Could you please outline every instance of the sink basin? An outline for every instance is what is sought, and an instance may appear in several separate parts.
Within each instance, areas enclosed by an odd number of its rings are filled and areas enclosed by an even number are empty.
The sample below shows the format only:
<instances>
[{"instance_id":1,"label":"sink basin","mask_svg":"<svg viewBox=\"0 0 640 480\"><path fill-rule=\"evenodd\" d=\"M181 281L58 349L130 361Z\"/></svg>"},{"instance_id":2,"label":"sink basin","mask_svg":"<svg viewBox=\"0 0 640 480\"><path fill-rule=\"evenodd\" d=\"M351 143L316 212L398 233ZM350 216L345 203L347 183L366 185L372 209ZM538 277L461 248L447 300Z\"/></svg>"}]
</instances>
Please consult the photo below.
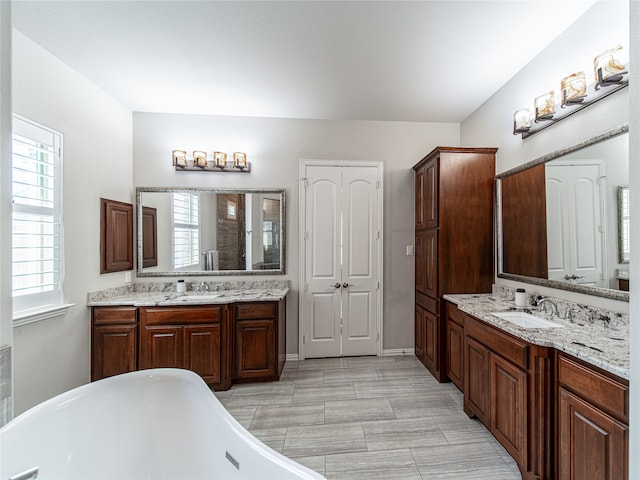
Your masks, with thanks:
<instances>
[{"instance_id":1,"label":"sink basin","mask_svg":"<svg viewBox=\"0 0 640 480\"><path fill-rule=\"evenodd\" d=\"M522 328L555 328L562 327L564 326L537 316L523 312L492 312L491 314L500 318L508 321Z\"/></svg>"},{"instance_id":2,"label":"sink basin","mask_svg":"<svg viewBox=\"0 0 640 480\"><path fill-rule=\"evenodd\" d=\"M222 293L212 293L210 294L195 294L182 296L175 299L175 301L186 302L203 302L212 300L217 299L225 295Z\"/></svg>"}]
</instances>

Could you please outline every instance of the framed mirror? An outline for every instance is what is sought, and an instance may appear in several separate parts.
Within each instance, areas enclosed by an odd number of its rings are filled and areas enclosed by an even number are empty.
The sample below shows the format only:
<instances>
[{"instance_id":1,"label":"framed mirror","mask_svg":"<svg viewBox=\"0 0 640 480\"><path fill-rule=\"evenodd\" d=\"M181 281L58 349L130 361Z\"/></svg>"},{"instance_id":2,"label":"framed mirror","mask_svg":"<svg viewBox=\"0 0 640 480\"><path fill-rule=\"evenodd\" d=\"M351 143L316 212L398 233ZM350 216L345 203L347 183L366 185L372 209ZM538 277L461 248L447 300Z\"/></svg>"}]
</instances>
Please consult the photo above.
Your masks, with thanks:
<instances>
[{"instance_id":1,"label":"framed mirror","mask_svg":"<svg viewBox=\"0 0 640 480\"><path fill-rule=\"evenodd\" d=\"M285 274L285 189L245 189L136 187L137 235L137 275L141 277L162 276L198 276L280 274Z\"/></svg>"},{"instance_id":2,"label":"framed mirror","mask_svg":"<svg viewBox=\"0 0 640 480\"><path fill-rule=\"evenodd\" d=\"M624 301L629 299L628 292L621 290L620 279L628 277L628 265L624 263L621 250L624 225L619 212L619 187L628 185L628 126L624 125L582 142L551 153L496 176L496 199L498 251L498 277Z\"/></svg>"}]
</instances>

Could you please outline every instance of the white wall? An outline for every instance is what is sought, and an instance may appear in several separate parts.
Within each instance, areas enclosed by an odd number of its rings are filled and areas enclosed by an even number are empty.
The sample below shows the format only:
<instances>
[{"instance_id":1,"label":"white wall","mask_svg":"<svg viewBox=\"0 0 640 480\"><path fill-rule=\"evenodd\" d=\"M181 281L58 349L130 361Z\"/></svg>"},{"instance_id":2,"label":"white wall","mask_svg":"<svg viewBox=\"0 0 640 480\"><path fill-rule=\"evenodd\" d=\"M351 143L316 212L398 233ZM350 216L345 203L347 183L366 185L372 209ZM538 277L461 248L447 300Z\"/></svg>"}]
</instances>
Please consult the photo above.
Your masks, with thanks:
<instances>
[{"instance_id":1,"label":"white wall","mask_svg":"<svg viewBox=\"0 0 640 480\"><path fill-rule=\"evenodd\" d=\"M133 203L132 180L132 115L128 109L20 33L13 31L13 112L61 132L64 136L64 196L63 201L65 256L64 289L65 301L76 305L65 316L14 328L14 352L15 410L16 414L56 394L90 381L90 315L86 304L87 292L120 285L124 282L124 273L100 275L100 197Z\"/></svg>"},{"instance_id":2,"label":"white wall","mask_svg":"<svg viewBox=\"0 0 640 480\"><path fill-rule=\"evenodd\" d=\"M576 71L584 70L591 84L593 80L593 56L622 43L628 53L629 39L629 4L625 1L599 1L461 124L461 142L466 146L493 145L499 147L497 155L497 172L501 172L625 123L629 121L629 88L624 89L544 130L524 140L519 136L513 135L513 113L521 108L532 107L534 97L553 89L558 97L560 79ZM523 285L530 291L622 312L628 312L628 303L615 301L558 290L528 285ZM495 283L514 286L524 286L518 283L497 278Z\"/></svg>"},{"instance_id":3,"label":"white wall","mask_svg":"<svg viewBox=\"0 0 640 480\"><path fill-rule=\"evenodd\" d=\"M406 257L406 245L413 245L414 179L411 167L437 145L456 145L460 142L458 124L435 124L277 119L135 113L133 123L134 161L133 176L134 186L161 186L262 187L285 188L287 197L287 255L286 276L276 278L289 280L292 288L287 301L287 353L298 353L298 271L299 267L298 238L298 163L300 159L382 160L385 168L384 217L384 349L413 348L413 292L414 288L413 257ZM219 174L204 172L176 172L171 165L171 151L177 148L191 151L200 149L210 152L217 150L228 152L245 151L252 166L251 174Z\"/></svg>"}]
</instances>

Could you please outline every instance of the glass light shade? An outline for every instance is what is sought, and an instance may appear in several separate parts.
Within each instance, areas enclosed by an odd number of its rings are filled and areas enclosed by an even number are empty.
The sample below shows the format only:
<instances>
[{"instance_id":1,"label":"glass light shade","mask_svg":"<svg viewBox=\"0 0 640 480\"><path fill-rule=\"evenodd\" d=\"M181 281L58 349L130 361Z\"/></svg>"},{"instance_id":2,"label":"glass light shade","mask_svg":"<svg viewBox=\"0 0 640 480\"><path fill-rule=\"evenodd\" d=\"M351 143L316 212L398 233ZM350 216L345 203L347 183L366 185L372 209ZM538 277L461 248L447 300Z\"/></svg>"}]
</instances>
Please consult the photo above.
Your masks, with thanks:
<instances>
[{"instance_id":1,"label":"glass light shade","mask_svg":"<svg viewBox=\"0 0 640 480\"><path fill-rule=\"evenodd\" d=\"M610 83L618 82L622 79L621 75L626 73L625 64L622 58L622 53L623 47L620 45L616 47L605 51L594 58L594 66L595 80L598 85L609 82Z\"/></svg>"},{"instance_id":2,"label":"glass light shade","mask_svg":"<svg viewBox=\"0 0 640 480\"><path fill-rule=\"evenodd\" d=\"M581 103L586 96L587 88L585 73L581 71L572 74L562 79L561 83L562 99L562 105L565 105L575 103Z\"/></svg>"},{"instance_id":3,"label":"glass light shade","mask_svg":"<svg viewBox=\"0 0 640 480\"><path fill-rule=\"evenodd\" d=\"M242 168L242 169L247 167L247 161L246 154L242 152L234 152L233 157L234 167L238 168Z\"/></svg>"},{"instance_id":4,"label":"glass light shade","mask_svg":"<svg viewBox=\"0 0 640 480\"><path fill-rule=\"evenodd\" d=\"M531 111L527 108L519 110L514 113L514 134L528 131L531 127Z\"/></svg>"},{"instance_id":5,"label":"glass light shade","mask_svg":"<svg viewBox=\"0 0 640 480\"><path fill-rule=\"evenodd\" d=\"M223 152L219 152L218 151L214 152L214 161L216 166L221 168L225 168L227 163L227 154Z\"/></svg>"},{"instance_id":6,"label":"glass light shade","mask_svg":"<svg viewBox=\"0 0 640 480\"><path fill-rule=\"evenodd\" d=\"M548 120L552 118L555 112L554 95L554 91L551 91L543 95L536 97L534 101L535 109L535 120Z\"/></svg>"},{"instance_id":7,"label":"glass light shade","mask_svg":"<svg viewBox=\"0 0 640 480\"><path fill-rule=\"evenodd\" d=\"M207 166L207 153L204 151L194 151L193 154L194 166L196 166L202 168L206 168Z\"/></svg>"},{"instance_id":8,"label":"glass light shade","mask_svg":"<svg viewBox=\"0 0 640 480\"><path fill-rule=\"evenodd\" d=\"M172 165L175 166L181 167L183 168L187 166L187 152L183 150L173 150L172 153Z\"/></svg>"}]
</instances>

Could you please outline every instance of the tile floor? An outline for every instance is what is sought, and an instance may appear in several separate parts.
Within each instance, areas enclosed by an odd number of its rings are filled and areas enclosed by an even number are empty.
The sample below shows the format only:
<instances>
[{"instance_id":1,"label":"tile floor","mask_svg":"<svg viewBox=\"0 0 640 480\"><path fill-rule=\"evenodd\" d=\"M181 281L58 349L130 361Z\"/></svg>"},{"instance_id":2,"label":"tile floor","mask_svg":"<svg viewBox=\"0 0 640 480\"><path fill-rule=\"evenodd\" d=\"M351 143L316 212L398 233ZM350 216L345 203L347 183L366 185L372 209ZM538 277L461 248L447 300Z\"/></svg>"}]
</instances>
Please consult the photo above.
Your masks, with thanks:
<instances>
[{"instance_id":1,"label":"tile floor","mask_svg":"<svg viewBox=\"0 0 640 480\"><path fill-rule=\"evenodd\" d=\"M225 392L215 393L232 415L254 435L272 448L322 474L328 479L429 479L520 480L521 476L514 462L497 442L477 420L469 419L462 411L462 395L453 384L438 384L414 355L391 357L355 357L287 362L280 382L238 385Z\"/></svg>"}]
</instances>

